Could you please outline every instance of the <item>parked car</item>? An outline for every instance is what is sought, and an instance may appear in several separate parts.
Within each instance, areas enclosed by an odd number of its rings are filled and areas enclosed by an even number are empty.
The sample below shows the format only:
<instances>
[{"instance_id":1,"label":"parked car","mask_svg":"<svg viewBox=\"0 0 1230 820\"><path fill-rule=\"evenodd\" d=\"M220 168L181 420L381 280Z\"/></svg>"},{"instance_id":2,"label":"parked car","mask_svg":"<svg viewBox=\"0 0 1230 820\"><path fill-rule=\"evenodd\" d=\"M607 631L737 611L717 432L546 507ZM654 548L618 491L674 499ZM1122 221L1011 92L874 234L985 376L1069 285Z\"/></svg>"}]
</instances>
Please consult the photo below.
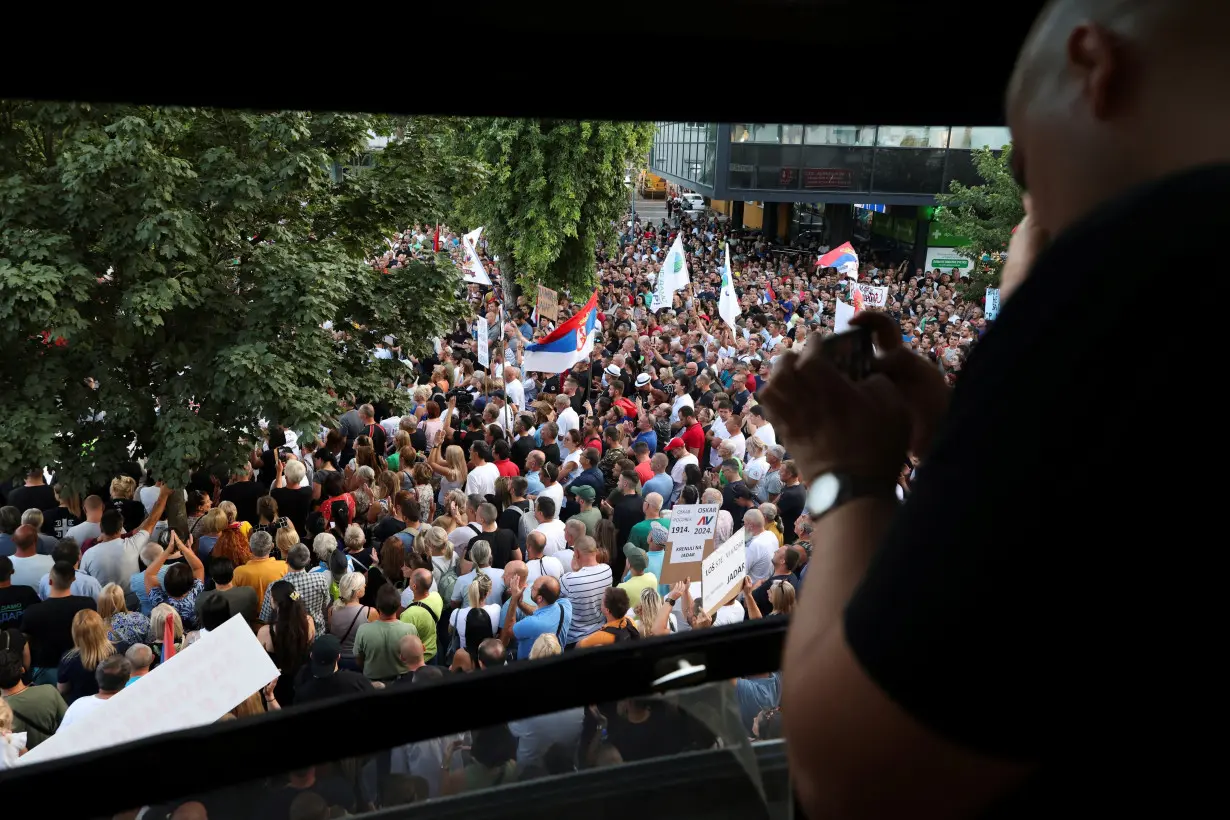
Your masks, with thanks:
<instances>
[{"instance_id":1,"label":"parked car","mask_svg":"<svg viewBox=\"0 0 1230 820\"><path fill-rule=\"evenodd\" d=\"M684 211L700 214L705 212L706 208L704 197L696 193L685 193L678 197Z\"/></svg>"}]
</instances>

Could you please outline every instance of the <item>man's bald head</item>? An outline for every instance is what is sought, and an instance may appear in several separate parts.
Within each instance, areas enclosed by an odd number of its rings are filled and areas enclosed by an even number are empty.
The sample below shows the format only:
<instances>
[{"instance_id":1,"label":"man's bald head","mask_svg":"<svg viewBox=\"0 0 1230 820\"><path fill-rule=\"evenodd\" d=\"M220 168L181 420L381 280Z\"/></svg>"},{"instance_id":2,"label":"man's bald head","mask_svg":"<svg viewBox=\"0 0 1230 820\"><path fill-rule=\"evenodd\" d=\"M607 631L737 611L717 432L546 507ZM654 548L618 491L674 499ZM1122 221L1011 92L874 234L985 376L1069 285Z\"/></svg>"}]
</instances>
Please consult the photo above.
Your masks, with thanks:
<instances>
[{"instance_id":1,"label":"man's bald head","mask_svg":"<svg viewBox=\"0 0 1230 820\"><path fill-rule=\"evenodd\" d=\"M546 547L546 537L545 533L538 531L532 531L527 536L527 546L534 555L540 555Z\"/></svg>"},{"instance_id":2,"label":"man's bald head","mask_svg":"<svg viewBox=\"0 0 1230 820\"><path fill-rule=\"evenodd\" d=\"M1055 235L1104 202L1131 187L1183 169L1230 158L1230 106L1219 86L1230 69L1230 49L1224 49L1224 34L1230 21L1230 5L1221 0L1053 0L1040 15L1023 47L1008 90L1007 111L1013 134L1014 164L1031 197L1031 217L1047 234Z\"/></svg>"}]
</instances>

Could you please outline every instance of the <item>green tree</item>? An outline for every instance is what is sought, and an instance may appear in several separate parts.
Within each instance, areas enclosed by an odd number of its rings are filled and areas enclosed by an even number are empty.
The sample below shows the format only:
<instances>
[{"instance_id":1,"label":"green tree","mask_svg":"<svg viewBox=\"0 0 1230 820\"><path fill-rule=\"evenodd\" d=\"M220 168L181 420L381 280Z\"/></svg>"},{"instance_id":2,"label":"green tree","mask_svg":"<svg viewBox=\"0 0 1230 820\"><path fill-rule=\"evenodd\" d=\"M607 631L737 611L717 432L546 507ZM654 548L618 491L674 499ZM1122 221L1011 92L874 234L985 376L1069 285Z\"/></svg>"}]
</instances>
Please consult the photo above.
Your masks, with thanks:
<instances>
[{"instance_id":1,"label":"green tree","mask_svg":"<svg viewBox=\"0 0 1230 820\"><path fill-rule=\"evenodd\" d=\"M396 360L372 360L372 349L390 335L409 353L425 353L432 338L464 311L453 265L418 263L381 273L364 262L409 222L445 218L459 189L477 178L477 166L442 175L435 143L453 144L451 122L408 123L408 139L390 146L373 170L333 179L333 162L365 152L370 133L398 126L386 118L346 114L236 111L0 101L0 339L8 358L0 373L0 417L5 419L5 446L0 449L0 476L15 476L34 465L52 465L74 491L106 479L121 462L143 456L154 475L180 487L197 465L240 462L263 420L307 432L338 409L335 395L386 396L406 367Z\"/></svg>"},{"instance_id":2,"label":"green tree","mask_svg":"<svg viewBox=\"0 0 1230 820\"><path fill-rule=\"evenodd\" d=\"M937 196L938 207L935 219L946 232L969 239L968 243L956 249L958 253L970 259L972 271L970 277L962 281L970 292L981 292L987 287L998 287L1003 263L1000 254L1006 251L1012 230L1023 218L1022 192L1013 175L1011 162L1012 146L1008 145L1001 150L975 149L972 153L975 168L983 183L969 187L955 180L950 183L950 193Z\"/></svg>"},{"instance_id":3,"label":"green tree","mask_svg":"<svg viewBox=\"0 0 1230 820\"><path fill-rule=\"evenodd\" d=\"M512 272L522 286L541 284L557 289L570 288L575 295L593 286L596 275L595 254L598 244L614 242L616 224L627 207L628 191L623 182L629 166L643 163L654 135L652 123L574 121L501 118L476 122L471 133L474 150L490 171L489 183L469 204L467 223L473 226L483 225L492 255L499 256L501 269Z\"/></svg>"}]
</instances>

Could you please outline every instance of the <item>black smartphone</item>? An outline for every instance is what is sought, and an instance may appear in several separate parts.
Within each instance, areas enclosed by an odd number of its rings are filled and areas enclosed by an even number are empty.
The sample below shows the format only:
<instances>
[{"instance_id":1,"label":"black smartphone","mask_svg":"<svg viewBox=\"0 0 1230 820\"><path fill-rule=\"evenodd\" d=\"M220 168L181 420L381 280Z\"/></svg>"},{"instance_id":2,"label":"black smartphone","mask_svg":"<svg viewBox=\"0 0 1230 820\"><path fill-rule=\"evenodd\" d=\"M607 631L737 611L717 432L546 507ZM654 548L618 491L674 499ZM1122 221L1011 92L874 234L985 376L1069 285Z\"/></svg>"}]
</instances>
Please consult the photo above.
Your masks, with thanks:
<instances>
[{"instance_id":1,"label":"black smartphone","mask_svg":"<svg viewBox=\"0 0 1230 820\"><path fill-rule=\"evenodd\" d=\"M858 327L848 331L827 337L822 340L821 354L851 380L859 380L871 375L874 356L874 349L870 328Z\"/></svg>"}]
</instances>

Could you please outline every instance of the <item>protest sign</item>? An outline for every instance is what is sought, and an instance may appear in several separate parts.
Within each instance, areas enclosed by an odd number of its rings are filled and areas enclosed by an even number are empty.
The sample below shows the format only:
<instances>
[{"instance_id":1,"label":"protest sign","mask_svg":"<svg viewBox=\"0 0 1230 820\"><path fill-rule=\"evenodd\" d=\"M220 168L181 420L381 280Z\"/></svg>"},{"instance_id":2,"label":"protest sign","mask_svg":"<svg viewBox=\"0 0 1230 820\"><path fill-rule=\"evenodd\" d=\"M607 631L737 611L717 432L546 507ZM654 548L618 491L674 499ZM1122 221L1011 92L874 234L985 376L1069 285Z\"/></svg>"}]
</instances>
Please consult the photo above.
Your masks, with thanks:
<instances>
[{"instance_id":1,"label":"protest sign","mask_svg":"<svg viewBox=\"0 0 1230 820\"><path fill-rule=\"evenodd\" d=\"M858 286L863 295L865 308L876 308L881 309L885 307L888 299L888 286L874 286L867 284L860 283Z\"/></svg>"},{"instance_id":2,"label":"protest sign","mask_svg":"<svg viewBox=\"0 0 1230 820\"><path fill-rule=\"evenodd\" d=\"M477 331L476 335L477 353L477 362L481 367L486 368L489 366L489 351L488 324L485 316L479 316L476 322Z\"/></svg>"},{"instance_id":3,"label":"protest sign","mask_svg":"<svg viewBox=\"0 0 1230 820\"><path fill-rule=\"evenodd\" d=\"M665 551L659 582L670 584L690 578L697 579L701 570L701 562L714 548L714 536L719 505L713 504L698 504L694 505L678 505L673 508L669 528L669 536Z\"/></svg>"},{"instance_id":4,"label":"protest sign","mask_svg":"<svg viewBox=\"0 0 1230 820\"><path fill-rule=\"evenodd\" d=\"M747 569L744 529L740 529L729 539L703 559L701 576L702 588L702 606L705 612L712 616L722 607L734 599L740 592Z\"/></svg>"},{"instance_id":5,"label":"protest sign","mask_svg":"<svg viewBox=\"0 0 1230 820\"><path fill-rule=\"evenodd\" d=\"M544 318L548 319L552 322L558 322L558 293L554 290L538 284L537 309L538 315L540 319Z\"/></svg>"},{"instance_id":6,"label":"protest sign","mask_svg":"<svg viewBox=\"0 0 1230 820\"><path fill-rule=\"evenodd\" d=\"M279 672L241 614L235 616L104 702L79 720L64 727L19 759L23 765L79 754L152 736L206 725L214 722L275 679Z\"/></svg>"},{"instance_id":7,"label":"protest sign","mask_svg":"<svg viewBox=\"0 0 1230 820\"><path fill-rule=\"evenodd\" d=\"M843 333L849 330L849 323L855 312L854 307L838 299L835 303L835 316L834 333Z\"/></svg>"},{"instance_id":8,"label":"protest sign","mask_svg":"<svg viewBox=\"0 0 1230 820\"><path fill-rule=\"evenodd\" d=\"M984 316L987 321L992 321L996 319L999 311L999 288L987 288L985 295L985 305Z\"/></svg>"}]
</instances>

